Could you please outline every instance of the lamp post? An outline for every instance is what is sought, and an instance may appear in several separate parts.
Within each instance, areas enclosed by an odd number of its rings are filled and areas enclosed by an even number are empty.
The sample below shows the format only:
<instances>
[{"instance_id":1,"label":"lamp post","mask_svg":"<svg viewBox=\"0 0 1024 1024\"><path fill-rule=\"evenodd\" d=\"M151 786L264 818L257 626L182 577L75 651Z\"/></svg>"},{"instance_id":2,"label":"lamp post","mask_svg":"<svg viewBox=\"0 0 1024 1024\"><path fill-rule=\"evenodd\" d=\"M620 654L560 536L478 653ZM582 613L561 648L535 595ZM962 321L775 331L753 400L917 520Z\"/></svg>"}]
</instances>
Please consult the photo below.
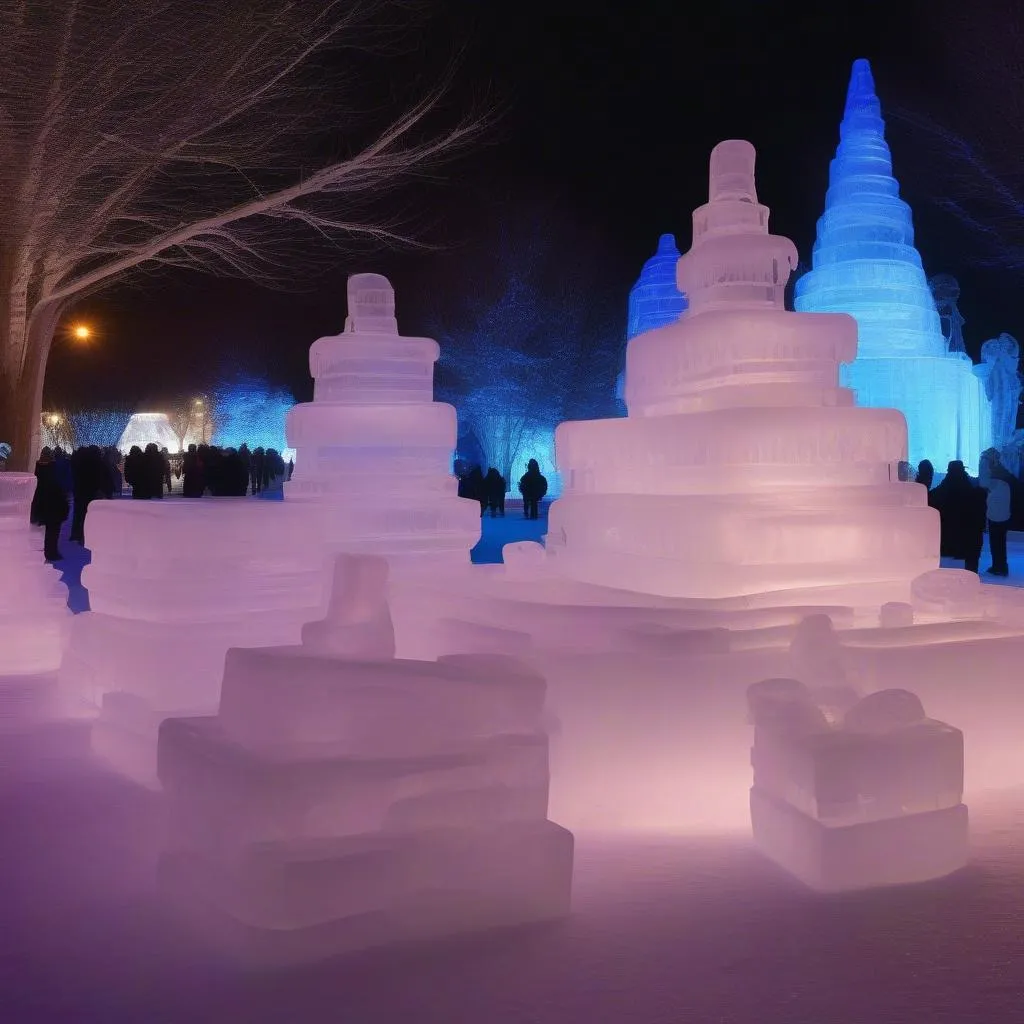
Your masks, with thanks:
<instances>
[{"instance_id":1,"label":"lamp post","mask_svg":"<svg viewBox=\"0 0 1024 1024\"><path fill-rule=\"evenodd\" d=\"M202 417L201 424L202 422L200 437L201 443L205 444L209 442L206 436L207 426L207 407L205 401L200 398L194 399L194 404L196 415Z\"/></svg>"}]
</instances>

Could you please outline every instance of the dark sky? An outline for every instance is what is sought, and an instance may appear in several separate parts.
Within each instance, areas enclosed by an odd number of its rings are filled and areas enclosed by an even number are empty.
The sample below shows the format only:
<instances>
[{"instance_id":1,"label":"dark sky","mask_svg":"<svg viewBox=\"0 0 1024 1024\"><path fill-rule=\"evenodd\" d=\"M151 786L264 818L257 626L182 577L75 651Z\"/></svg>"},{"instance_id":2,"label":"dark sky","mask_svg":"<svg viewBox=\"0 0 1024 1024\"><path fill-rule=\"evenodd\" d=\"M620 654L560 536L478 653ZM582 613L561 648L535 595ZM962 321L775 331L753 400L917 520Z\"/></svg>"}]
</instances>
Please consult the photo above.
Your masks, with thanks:
<instances>
[{"instance_id":1,"label":"dark sky","mask_svg":"<svg viewBox=\"0 0 1024 1024\"><path fill-rule=\"evenodd\" d=\"M459 307L460 276L493 246L498 223L537 202L555 205L597 255L602 277L588 286L621 298L623 327L628 289L661 232L674 231L684 252L689 243L691 210L706 199L708 151L722 138L747 137L758 149L758 196L773 210L773 231L790 236L808 260L837 137L850 63L861 55L871 59L902 193L914 209L919 246L929 275L944 270L960 276L969 349L1001 330L1024 333L1024 317L1016 310L1014 274L971 269L975 240L940 206L949 191L944 156L925 146L921 131L893 113L906 110L967 131L991 118L983 83L957 55L959 23L938 3L672 3L665 0L494 2L451 0L436 3L419 55L376 65L374 89L461 48L463 56L449 104L454 113L487 99L503 111L485 144L448 165L431 181L413 184L395 199L405 209L415 209L431 252L339 253L331 271L286 294L188 273L142 279L92 297L72 312L96 325L101 338L85 351L57 342L50 360L47 400L64 404L72 393L142 404L203 387L226 352L293 389L300 401L311 396L306 351L318 335L340 331L344 320L344 278L354 271L379 271L391 276L397 288L400 328L409 335L425 330L431 309ZM565 251L565 274L573 273L572 251Z\"/></svg>"}]
</instances>

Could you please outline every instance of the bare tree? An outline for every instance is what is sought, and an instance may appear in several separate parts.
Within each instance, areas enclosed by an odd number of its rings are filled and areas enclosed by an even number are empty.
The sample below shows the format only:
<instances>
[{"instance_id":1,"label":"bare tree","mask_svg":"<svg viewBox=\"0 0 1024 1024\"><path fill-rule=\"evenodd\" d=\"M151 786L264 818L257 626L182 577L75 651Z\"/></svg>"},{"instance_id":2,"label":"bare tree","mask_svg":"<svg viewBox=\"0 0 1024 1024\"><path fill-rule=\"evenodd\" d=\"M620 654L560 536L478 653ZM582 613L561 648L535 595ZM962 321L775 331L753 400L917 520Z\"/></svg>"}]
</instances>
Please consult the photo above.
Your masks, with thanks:
<instances>
[{"instance_id":1,"label":"bare tree","mask_svg":"<svg viewBox=\"0 0 1024 1024\"><path fill-rule=\"evenodd\" d=\"M395 0L338 0L316 5L264 0L220 0L206 5L165 0L1 0L0 13L0 437L14 445L13 464L26 467L38 445L43 379L52 337L68 305L140 268L189 267L274 281L302 255L303 231L315 240L399 240L398 226L374 215L371 202L387 187L469 142L483 126L477 117L435 131L429 124L446 91L444 81L373 132L354 117L366 52L389 58L410 4Z\"/></svg>"},{"instance_id":2,"label":"bare tree","mask_svg":"<svg viewBox=\"0 0 1024 1024\"><path fill-rule=\"evenodd\" d=\"M167 407L167 417L172 430L179 443L179 449L184 449L187 439L198 431L205 433L203 422L205 418L205 404L202 399L180 398ZM207 439L202 435L202 442Z\"/></svg>"},{"instance_id":3,"label":"bare tree","mask_svg":"<svg viewBox=\"0 0 1024 1024\"><path fill-rule=\"evenodd\" d=\"M428 328L441 344L438 395L458 407L461 424L475 437L486 459L511 482L518 464L529 454L525 447L540 431L552 434L557 423L566 419L613 415L616 377L624 333L625 296L612 296L613 313L600 274L602 255L598 245L570 221L562 221L548 204L513 209L502 218L489 259L475 261L475 273L465 282L455 314L435 314Z\"/></svg>"}]
</instances>

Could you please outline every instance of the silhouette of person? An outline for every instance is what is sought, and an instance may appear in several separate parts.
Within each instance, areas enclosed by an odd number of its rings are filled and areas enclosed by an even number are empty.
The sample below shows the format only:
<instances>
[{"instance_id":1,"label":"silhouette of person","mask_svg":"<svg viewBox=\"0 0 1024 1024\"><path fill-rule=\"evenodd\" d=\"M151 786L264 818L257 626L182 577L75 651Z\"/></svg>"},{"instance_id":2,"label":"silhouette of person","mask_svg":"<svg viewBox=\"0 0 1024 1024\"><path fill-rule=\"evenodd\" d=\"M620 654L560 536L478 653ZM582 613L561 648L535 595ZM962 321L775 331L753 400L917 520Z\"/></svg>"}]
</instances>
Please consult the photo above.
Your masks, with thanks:
<instances>
[{"instance_id":1,"label":"silhouette of person","mask_svg":"<svg viewBox=\"0 0 1024 1024\"><path fill-rule=\"evenodd\" d=\"M541 474L537 460L531 458L528 463L526 473L519 479L519 490L523 498L524 518L536 520L538 517L538 509L539 503L547 493L548 483L545 477Z\"/></svg>"}]
</instances>

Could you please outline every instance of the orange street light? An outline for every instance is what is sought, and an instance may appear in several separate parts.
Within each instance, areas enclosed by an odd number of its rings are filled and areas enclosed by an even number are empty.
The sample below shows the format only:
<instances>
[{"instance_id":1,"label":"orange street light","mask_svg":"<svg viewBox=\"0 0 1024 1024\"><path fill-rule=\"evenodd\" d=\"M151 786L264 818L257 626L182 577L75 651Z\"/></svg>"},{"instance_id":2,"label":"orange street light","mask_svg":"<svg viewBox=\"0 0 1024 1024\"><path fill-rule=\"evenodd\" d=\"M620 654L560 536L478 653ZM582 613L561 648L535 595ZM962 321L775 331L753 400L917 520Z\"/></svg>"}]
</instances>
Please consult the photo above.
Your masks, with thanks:
<instances>
[{"instance_id":1,"label":"orange street light","mask_svg":"<svg viewBox=\"0 0 1024 1024\"><path fill-rule=\"evenodd\" d=\"M89 327L83 324L80 324L73 327L72 333L75 338L80 341L86 341L90 338L92 333Z\"/></svg>"}]
</instances>

